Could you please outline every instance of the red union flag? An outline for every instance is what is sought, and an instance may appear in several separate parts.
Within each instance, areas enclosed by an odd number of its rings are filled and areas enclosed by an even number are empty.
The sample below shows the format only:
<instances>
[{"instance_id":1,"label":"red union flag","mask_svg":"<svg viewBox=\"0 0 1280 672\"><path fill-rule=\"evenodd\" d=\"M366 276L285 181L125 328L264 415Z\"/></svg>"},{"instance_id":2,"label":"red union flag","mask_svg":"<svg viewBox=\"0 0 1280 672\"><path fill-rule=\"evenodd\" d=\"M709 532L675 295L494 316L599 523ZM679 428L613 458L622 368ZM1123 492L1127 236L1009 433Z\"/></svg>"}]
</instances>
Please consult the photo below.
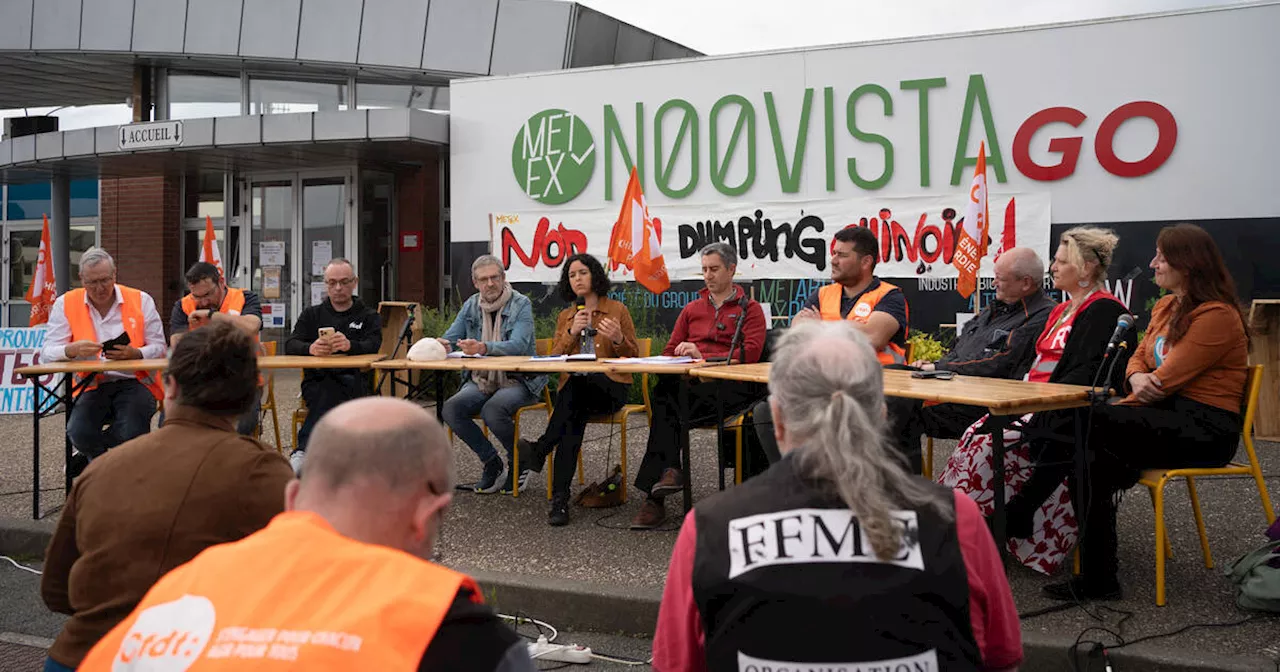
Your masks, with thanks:
<instances>
[{"instance_id":1,"label":"red union flag","mask_svg":"<svg viewBox=\"0 0 1280 672\"><path fill-rule=\"evenodd\" d=\"M200 254L198 261L210 263L217 267L219 272L220 276L225 277L221 261L220 252L217 243L215 230L210 216L206 215L206 228Z\"/></svg>"},{"instance_id":2,"label":"red union flag","mask_svg":"<svg viewBox=\"0 0 1280 672\"><path fill-rule=\"evenodd\" d=\"M969 192L965 216L958 232L953 263L959 273L956 286L959 293L966 298L970 297L977 287L977 279L981 258L985 253L989 219L985 153L985 142L981 142L974 176Z\"/></svg>"},{"instance_id":3,"label":"red union flag","mask_svg":"<svg viewBox=\"0 0 1280 672\"><path fill-rule=\"evenodd\" d=\"M29 327L47 323L50 310L54 303L57 294L55 274L51 257L51 245L48 218L45 214L37 262L32 280L24 297L31 305Z\"/></svg>"},{"instance_id":4,"label":"red union flag","mask_svg":"<svg viewBox=\"0 0 1280 672\"><path fill-rule=\"evenodd\" d=\"M634 271L637 282L655 294L663 292L670 288L670 281L661 247L661 222L650 217L639 182L636 168L632 167L628 184L621 206L620 213L611 233L608 256L612 268L622 265Z\"/></svg>"}]
</instances>

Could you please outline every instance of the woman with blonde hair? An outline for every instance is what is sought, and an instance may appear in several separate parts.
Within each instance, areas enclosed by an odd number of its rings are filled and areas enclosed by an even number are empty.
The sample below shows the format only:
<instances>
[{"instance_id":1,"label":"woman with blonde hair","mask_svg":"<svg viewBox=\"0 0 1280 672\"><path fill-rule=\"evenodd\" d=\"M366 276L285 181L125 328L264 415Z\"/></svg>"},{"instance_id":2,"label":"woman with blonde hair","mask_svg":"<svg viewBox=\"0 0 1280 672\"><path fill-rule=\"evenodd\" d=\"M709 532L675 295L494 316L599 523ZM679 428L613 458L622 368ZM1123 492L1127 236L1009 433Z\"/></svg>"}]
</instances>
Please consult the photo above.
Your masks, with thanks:
<instances>
[{"instance_id":1,"label":"woman with blonde hair","mask_svg":"<svg viewBox=\"0 0 1280 672\"><path fill-rule=\"evenodd\" d=\"M1119 239L1112 231L1094 227L1075 227L1063 233L1050 269L1055 287L1068 299L1054 308L1035 346L1036 356L1025 381L1085 385L1093 383L1118 318L1128 312L1124 305L1106 289L1104 282ZM1036 436L1072 434L1073 411L1023 415L1005 434L1008 508L1005 515L1009 549L1021 563L1044 574L1052 574L1075 545L1077 527L1064 476L1055 470L1053 479L1033 476L1032 464L1044 447ZM993 513L994 489L991 468L991 435L984 432L985 416L966 431L938 481L967 493L989 517ZM1111 381L1098 381L1119 388L1124 365L1118 364ZM1023 428L1032 442L1022 440ZM1035 494L1022 495L1024 486Z\"/></svg>"},{"instance_id":2,"label":"woman with blonde hair","mask_svg":"<svg viewBox=\"0 0 1280 672\"><path fill-rule=\"evenodd\" d=\"M904 458L888 440L881 365L867 337L846 321L805 322L788 330L775 352L769 382L775 434L784 457L759 476L701 503L687 515L674 549L653 643L653 669L661 671L840 668L1012 669L1022 658L1018 617L997 550L975 504L969 498L908 473Z\"/></svg>"}]
</instances>

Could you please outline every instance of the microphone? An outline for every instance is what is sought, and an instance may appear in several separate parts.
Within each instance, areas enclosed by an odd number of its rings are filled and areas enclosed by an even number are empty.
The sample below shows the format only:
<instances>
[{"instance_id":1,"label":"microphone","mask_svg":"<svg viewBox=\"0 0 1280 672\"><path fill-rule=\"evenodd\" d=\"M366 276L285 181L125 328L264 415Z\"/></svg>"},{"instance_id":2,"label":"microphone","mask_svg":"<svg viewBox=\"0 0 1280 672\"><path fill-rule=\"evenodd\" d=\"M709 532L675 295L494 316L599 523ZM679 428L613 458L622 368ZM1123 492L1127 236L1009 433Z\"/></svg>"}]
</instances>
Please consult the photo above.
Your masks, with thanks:
<instances>
[{"instance_id":1,"label":"microphone","mask_svg":"<svg viewBox=\"0 0 1280 672\"><path fill-rule=\"evenodd\" d=\"M735 349L739 346L739 342L742 336L743 327L748 305L744 305L738 316L735 327L735 331L730 343L730 346L725 361L726 366L731 364L732 359Z\"/></svg>"},{"instance_id":2,"label":"microphone","mask_svg":"<svg viewBox=\"0 0 1280 672\"><path fill-rule=\"evenodd\" d=\"M1131 271L1121 278L1121 281L1129 281L1137 278L1143 272L1143 268L1139 266L1135 266Z\"/></svg>"},{"instance_id":3,"label":"microphone","mask_svg":"<svg viewBox=\"0 0 1280 672\"><path fill-rule=\"evenodd\" d=\"M1120 343L1123 338L1125 333L1134 326L1135 322L1133 317L1127 313L1121 315L1117 320L1116 327L1108 343L1106 350L1108 354L1115 349Z\"/></svg>"}]
</instances>

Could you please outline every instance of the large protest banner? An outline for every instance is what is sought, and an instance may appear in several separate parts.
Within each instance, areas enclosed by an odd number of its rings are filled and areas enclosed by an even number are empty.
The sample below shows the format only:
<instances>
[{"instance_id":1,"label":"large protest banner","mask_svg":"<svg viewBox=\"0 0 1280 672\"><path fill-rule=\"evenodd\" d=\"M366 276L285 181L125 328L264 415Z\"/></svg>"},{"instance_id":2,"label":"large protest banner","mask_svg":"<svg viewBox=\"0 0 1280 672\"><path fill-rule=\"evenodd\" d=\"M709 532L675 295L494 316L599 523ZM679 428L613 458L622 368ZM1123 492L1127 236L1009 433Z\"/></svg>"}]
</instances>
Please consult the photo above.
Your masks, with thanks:
<instances>
[{"instance_id":1,"label":"large protest banner","mask_svg":"<svg viewBox=\"0 0 1280 672\"><path fill-rule=\"evenodd\" d=\"M29 380L16 374L17 369L39 363L39 351L43 347L47 329L42 328L0 328L0 362L2 362L3 377L0 381L0 414L11 414L32 413L35 396L34 387ZM39 379L46 387L53 388L56 376L48 375ZM51 402L49 394L41 394L41 408L47 408Z\"/></svg>"}]
</instances>

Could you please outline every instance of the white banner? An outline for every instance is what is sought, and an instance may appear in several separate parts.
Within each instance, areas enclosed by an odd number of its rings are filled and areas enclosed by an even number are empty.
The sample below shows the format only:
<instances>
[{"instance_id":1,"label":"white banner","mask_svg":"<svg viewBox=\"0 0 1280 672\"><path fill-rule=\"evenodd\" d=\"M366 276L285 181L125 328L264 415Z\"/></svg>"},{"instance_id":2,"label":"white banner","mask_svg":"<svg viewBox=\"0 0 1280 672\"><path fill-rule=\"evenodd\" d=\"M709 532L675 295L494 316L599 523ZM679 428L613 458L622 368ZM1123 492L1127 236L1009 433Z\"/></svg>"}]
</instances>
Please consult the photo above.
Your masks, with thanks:
<instances>
[{"instance_id":1,"label":"white banner","mask_svg":"<svg viewBox=\"0 0 1280 672\"><path fill-rule=\"evenodd\" d=\"M39 364L39 350L43 347L46 334L44 326L37 328L8 328L0 329L0 365L3 369L0 381L0 414L10 414L31 413L33 409L34 395L34 385L27 379L16 374L16 369ZM55 376L49 375L39 379L46 387L55 388ZM51 402L49 395L41 395L42 408L47 408Z\"/></svg>"},{"instance_id":2,"label":"white banner","mask_svg":"<svg viewBox=\"0 0 1280 672\"><path fill-rule=\"evenodd\" d=\"M831 235L850 224L872 228L881 244L878 277L942 279L958 277L951 262L965 195L961 195L895 198L869 197L804 202L726 203L706 206L666 204L649 208L660 228L663 252L672 281L701 278L700 248L712 242L725 241L738 250L738 280L819 278L828 276ZM615 206L588 210L539 209L491 214L490 238L494 254L504 261L511 282L558 282L564 260L575 253L589 252L604 260L617 212ZM980 275L992 277L992 259L1002 243L1007 228L1014 246L1033 248L1047 262L1050 249L1050 199L1047 193L991 195L990 242ZM611 273L615 280L631 280L624 267Z\"/></svg>"}]
</instances>

